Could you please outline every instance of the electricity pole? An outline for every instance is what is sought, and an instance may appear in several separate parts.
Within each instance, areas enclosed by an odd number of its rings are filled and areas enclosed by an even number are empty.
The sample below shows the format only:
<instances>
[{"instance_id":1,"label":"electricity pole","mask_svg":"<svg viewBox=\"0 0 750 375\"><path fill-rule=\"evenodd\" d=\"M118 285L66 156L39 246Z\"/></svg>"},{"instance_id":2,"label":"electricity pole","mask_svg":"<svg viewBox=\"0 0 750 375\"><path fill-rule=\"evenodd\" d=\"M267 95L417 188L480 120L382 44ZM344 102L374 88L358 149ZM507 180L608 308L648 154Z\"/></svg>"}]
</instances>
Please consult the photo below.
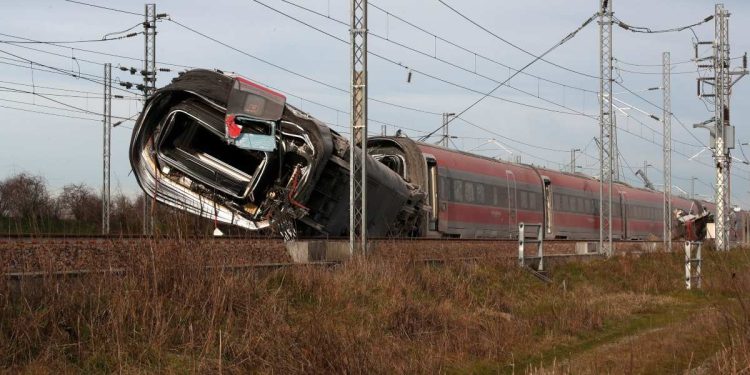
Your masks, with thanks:
<instances>
[{"instance_id":1,"label":"electricity pole","mask_svg":"<svg viewBox=\"0 0 750 375\"><path fill-rule=\"evenodd\" d=\"M714 76L698 78L698 95L703 98L712 97L715 103L714 118L693 126L706 128L710 133L716 168L716 197L715 236L716 250L721 251L729 250L728 225L731 208L730 199L730 167L731 161L730 150L735 147L734 133L734 127L730 125L730 99L732 86L747 73L747 59L743 58L743 69L731 71L730 66L729 23L729 12L725 10L723 4L715 4L715 32L714 41L706 42L696 42L695 49L699 68L706 68L713 69ZM698 57L698 45L712 45L714 55L703 59ZM712 64L701 64L701 61L712 60Z\"/></svg>"},{"instance_id":2,"label":"electricity pole","mask_svg":"<svg viewBox=\"0 0 750 375\"><path fill-rule=\"evenodd\" d=\"M601 252L611 256L613 251L612 242L612 180L615 166L614 161L616 147L614 143L614 122L612 84L612 0L600 0L599 23L600 49L600 96L599 100L600 108L599 114L600 130L600 185L599 193L600 199L600 229L599 248Z\"/></svg>"},{"instance_id":3,"label":"electricity pole","mask_svg":"<svg viewBox=\"0 0 750 375\"><path fill-rule=\"evenodd\" d=\"M367 132L367 104L368 98L367 81L367 0L351 0L351 23L350 27L351 47L351 108L350 169L350 252L353 256L356 252L363 255L367 252L367 188L366 184Z\"/></svg>"},{"instance_id":4,"label":"electricity pole","mask_svg":"<svg viewBox=\"0 0 750 375\"><path fill-rule=\"evenodd\" d=\"M576 173L577 164L576 159L576 152L580 152L582 150L578 149L571 149L570 154L570 172L572 173Z\"/></svg>"},{"instance_id":5,"label":"electricity pole","mask_svg":"<svg viewBox=\"0 0 750 375\"><path fill-rule=\"evenodd\" d=\"M643 174L644 180L649 181L647 173L647 168L649 167L653 167L653 165L649 164L647 160L646 162L644 159L643 166Z\"/></svg>"},{"instance_id":6,"label":"electricity pole","mask_svg":"<svg viewBox=\"0 0 750 375\"><path fill-rule=\"evenodd\" d=\"M691 177L691 184L690 197L691 199L695 199L695 183L696 177Z\"/></svg>"},{"instance_id":7,"label":"electricity pole","mask_svg":"<svg viewBox=\"0 0 750 375\"><path fill-rule=\"evenodd\" d=\"M112 95L112 75L111 62L104 64L104 94L103 117L103 173L102 196L102 234L107 236L110 232L110 218L111 196L110 180L111 174L110 170L111 162L111 141L112 119L111 115Z\"/></svg>"},{"instance_id":8,"label":"electricity pole","mask_svg":"<svg viewBox=\"0 0 750 375\"><path fill-rule=\"evenodd\" d=\"M146 4L145 7L143 28L144 26L144 50L143 71L141 72L143 76L143 91L144 107L148 97L152 94L155 89L156 77L155 58L156 48L155 44L156 32L156 13L155 4ZM148 210L148 196L144 191L143 198L143 235L153 234L153 211ZM156 173L154 170L154 178L157 178Z\"/></svg>"},{"instance_id":9,"label":"electricity pole","mask_svg":"<svg viewBox=\"0 0 750 375\"><path fill-rule=\"evenodd\" d=\"M449 132L449 127L450 117L455 116L455 113L442 113L442 133L441 145L446 148L450 147L449 146L449 141L450 137Z\"/></svg>"},{"instance_id":10,"label":"electricity pole","mask_svg":"<svg viewBox=\"0 0 750 375\"><path fill-rule=\"evenodd\" d=\"M667 251L671 251L672 247L672 206L671 202L672 192L671 153L672 153L671 140L671 61L670 52L663 52L662 58L663 70L662 74L663 112L662 116L663 126L663 181L664 185L663 192L663 224L664 228L663 233L664 246Z\"/></svg>"}]
</instances>

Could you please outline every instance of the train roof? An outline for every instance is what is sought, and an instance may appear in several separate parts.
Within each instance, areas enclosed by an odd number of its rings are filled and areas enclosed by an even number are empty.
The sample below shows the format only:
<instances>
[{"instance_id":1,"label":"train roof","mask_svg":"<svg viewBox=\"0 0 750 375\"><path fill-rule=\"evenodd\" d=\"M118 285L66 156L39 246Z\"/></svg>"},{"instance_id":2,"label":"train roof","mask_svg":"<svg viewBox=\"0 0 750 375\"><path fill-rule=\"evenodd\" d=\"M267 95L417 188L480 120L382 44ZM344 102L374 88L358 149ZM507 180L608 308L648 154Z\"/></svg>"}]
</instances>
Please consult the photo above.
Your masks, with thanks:
<instances>
[{"instance_id":1,"label":"train roof","mask_svg":"<svg viewBox=\"0 0 750 375\"><path fill-rule=\"evenodd\" d=\"M557 180L564 179L563 184L567 185L574 184L582 186L592 182L599 183L599 178L578 172L574 173L567 171L556 170L532 164L509 161L485 156L459 150L452 149L429 143L415 141L416 145L440 150L444 152L463 155L464 156L515 167L534 169L542 176ZM626 193L630 193L631 197L635 199L643 199L654 200L659 198L653 195L663 193L660 191L634 186L623 181L615 181L615 188ZM677 199L687 201L684 203L694 201L688 198L673 195L673 199ZM701 204L713 206L713 202L699 200Z\"/></svg>"}]
</instances>

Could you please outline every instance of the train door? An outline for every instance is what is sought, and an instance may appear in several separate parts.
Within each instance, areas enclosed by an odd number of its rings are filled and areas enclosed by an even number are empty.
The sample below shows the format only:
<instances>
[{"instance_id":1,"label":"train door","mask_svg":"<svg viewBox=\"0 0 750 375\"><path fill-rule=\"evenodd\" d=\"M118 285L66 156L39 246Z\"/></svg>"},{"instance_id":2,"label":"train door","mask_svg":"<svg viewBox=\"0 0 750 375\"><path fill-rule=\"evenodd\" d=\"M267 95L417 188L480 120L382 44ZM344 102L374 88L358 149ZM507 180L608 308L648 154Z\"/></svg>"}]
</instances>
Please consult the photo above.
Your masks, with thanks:
<instances>
[{"instance_id":1,"label":"train door","mask_svg":"<svg viewBox=\"0 0 750 375\"><path fill-rule=\"evenodd\" d=\"M619 199L620 211L620 216L619 218L621 222L620 230L622 239L628 239L629 237L628 222L627 217L628 219L628 207L627 200L626 196L624 192L619 192L620 200Z\"/></svg>"},{"instance_id":2,"label":"train door","mask_svg":"<svg viewBox=\"0 0 750 375\"><path fill-rule=\"evenodd\" d=\"M509 225L508 229L509 237L513 238L515 233L517 234L518 221L517 214L517 188L516 179L514 174L511 170L506 170L507 183L508 209L509 214L508 225Z\"/></svg>"},{"instance_id":3,"label":"train door","mask_svg":"<svg viewBox=\"0 0 750 375\"><path fill-rule=\"evenodd\" d=\"M436 160L433 157L425 156L428 171L427 180L427 184L428 201L430 208L428 224L428 231L434 231L438 230L439 210L439 203L438 199L439 195L438 188L438 169Z\"/></svg>"},{"instance_id":4,"label":"train door","mask_svg":"<svg viewBox=\"0 0 750 375\"><path fill-rule=\"evenodd\" d=\"M551 236L553 232L553 212L551 184L551 180L546 176L542 176L543 186L543 208L544 226L544 230L545 236Z\"/></svg>"}]
</instances>

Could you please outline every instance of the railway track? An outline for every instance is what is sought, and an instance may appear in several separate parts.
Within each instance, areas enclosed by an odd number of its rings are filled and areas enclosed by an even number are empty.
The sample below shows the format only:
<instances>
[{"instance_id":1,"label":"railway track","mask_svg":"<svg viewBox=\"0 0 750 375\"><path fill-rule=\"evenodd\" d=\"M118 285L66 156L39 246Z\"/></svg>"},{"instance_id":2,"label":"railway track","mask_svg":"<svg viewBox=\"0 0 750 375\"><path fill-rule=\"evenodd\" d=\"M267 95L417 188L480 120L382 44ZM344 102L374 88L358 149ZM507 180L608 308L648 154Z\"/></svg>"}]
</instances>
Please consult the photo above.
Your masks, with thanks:
<instances>
[{"instance_id":1,"label":"railway track","mask_svg":"<svg viewBox=\"0 0 750 375\"><path fill-rule=\"evenodd\" d=\"M5 276L14 279L39 277L48 275L64 277L112 272L124 272L145 254L158 255L167 259L174 254L188 253L208 269L237 270L267 270L297 266L288 255L283 241L279 238L213 237L115 236L97 236L12 235L0 237L0 265ZM518 256L518 241L510 239L505 240L489 239L439 239L423 238L409 239L377 238L372 240L373 250L371 257L384 260L438 263L457 261L471 261L494 258L510 259ZM545 257L553 259L596 256L594 242L567 240L549 240L544 243ZM651 252L661 249L662 241L616 241L615 246L617 254ZM309 241L347 242L347 239L326 239L316 238ZM312 266L333 266L337 262L313 262ZM532 246L526 251L536 251Z\"/></svg>"}]
</instances>

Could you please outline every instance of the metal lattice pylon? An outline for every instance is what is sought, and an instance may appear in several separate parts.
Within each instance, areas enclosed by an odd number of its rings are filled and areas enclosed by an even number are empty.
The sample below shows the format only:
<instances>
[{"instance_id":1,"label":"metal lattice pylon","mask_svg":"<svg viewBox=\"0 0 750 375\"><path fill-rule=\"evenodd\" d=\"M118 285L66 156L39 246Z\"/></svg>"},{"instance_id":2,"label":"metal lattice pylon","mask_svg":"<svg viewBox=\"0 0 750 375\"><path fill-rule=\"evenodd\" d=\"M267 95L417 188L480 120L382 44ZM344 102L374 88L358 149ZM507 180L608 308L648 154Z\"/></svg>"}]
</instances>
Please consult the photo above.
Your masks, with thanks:
<instances>
[{"instance_id":1,"label":"metal lattice pylon","mask_svg":"<svg viewBox=\"0 0 750 375\"><path fill-rule=\"evenodd\" d=\"M156 49L156 13L155 4L145 4L144 21L143 25L144 29L144 51L143 70L142 72L144 89L143 87L144 109L145 103L149 96L155 91L156 79L156 59L155 55ZM144 191L143 198L143 235L153 233L153 213L149 211L148 207L149 197ZM154 178L156 178L156 171L154 171Z\"/></svg>"},{"instance_id":2,"label":"metal lattice pylon","mask_svg":"<svg viewBox=\"0 0 750 375\"><path fill-rule=\"evenodd\" d=\"M723 4L716 4L715 13L715 37L716 41L714 45L715 97L715 116L716 120L715 127L716 134L715 151L715 158L717 167L715 232L716 238L716 247L719 251L728 250L728 236L727 217L729 213L729 191L730 159L726 136L726 131L729 126L729 103L731 83L731 78L729 70L729 61L728 12L724 9Z\"/></svg>"},{"instance_id":3,"label":"metal lattice pylon","mask_svg":"<svg viewBox=\"0 0 750 375\"><path fill-rule=\"evenodd\" d=\"M671 119L672 115L671 108L671 63L670 52L664 52L662 57L663 67L663 72L662 76L663 80L662 86L663 94L663 112L662 116L663 126L663 178L664 182L663 195L663 223L664 227L663 234L664 246L667 251L671 251L672 247L672 206L671 201L672 193L671 152L672 154L671 137Z\"/></svg>"},{"instance_id":4,"label":"metal lattice pylon","mask_svg":"<svg viewBox=\"0 0 750 375\"><path fill-rule=\"evenodd\" d=\"M599 113L600 131L600 148L599 152L600 162L600 251L608 255L612 255L612 183L615 164L613 159L617 158L614 135L614 118L612 98L612 0L601 0L599 16L600 46L600 109Z\"/></svg>"},{"instance_id":5,"label":"metal lattice pylon","mask_svg":"<svg viewBox=\"0 0 750 375\"><path fill-rule=\"evenodd\" d=\"M112 99L112 75L111 62L104 64L104 90L103 121L103 172L102 195L102 235L108 235L110 231L111 184L110 186L111 176L111 141L112 119L111 111Z\"/></svg>"},{"instance_id":6,"label":"metal lattice pylon","mask_svg":"<svg viewBox=\"0 0 750 375\"><path fill-rule=\"evenodd\" d=\"M367 134L367 0L352 0L351 7L351 107L350 170L350 253L356 253L365 254L367 250L367 212L366 208L367 198L366 176Z\"/></svg>"},{"instance_id":7,"label":"metal lattice pylon","mask_svg":"<svg viewBox=\"0 0 750 375\"><path fill-rule=\"evenodd\" d=\"M715 31L714 40L709 42L703 41L696 42L696 59L699 68L712 68L715 76L702 77L698 78L699 96L703 98L713 98L715 106L713 118L693 126L704 128L710 132L716 168L716 203L715 226L715 242L717 250L724 251L729 249L730 203L730 166L731 160L730 151L734 146L734 128L730 123L730 106L731 88L740 79L748 74L746 59L743 59L743 69L734 71L730 69L729 20L729 12L725 10L723 4L716 4L715 11ZM697 49L701 45L711 45L713 49L713 56L706 58L699 58ZM712 60L712 64L700 64L706 60Z\"/></svg>"}]
</instances>

